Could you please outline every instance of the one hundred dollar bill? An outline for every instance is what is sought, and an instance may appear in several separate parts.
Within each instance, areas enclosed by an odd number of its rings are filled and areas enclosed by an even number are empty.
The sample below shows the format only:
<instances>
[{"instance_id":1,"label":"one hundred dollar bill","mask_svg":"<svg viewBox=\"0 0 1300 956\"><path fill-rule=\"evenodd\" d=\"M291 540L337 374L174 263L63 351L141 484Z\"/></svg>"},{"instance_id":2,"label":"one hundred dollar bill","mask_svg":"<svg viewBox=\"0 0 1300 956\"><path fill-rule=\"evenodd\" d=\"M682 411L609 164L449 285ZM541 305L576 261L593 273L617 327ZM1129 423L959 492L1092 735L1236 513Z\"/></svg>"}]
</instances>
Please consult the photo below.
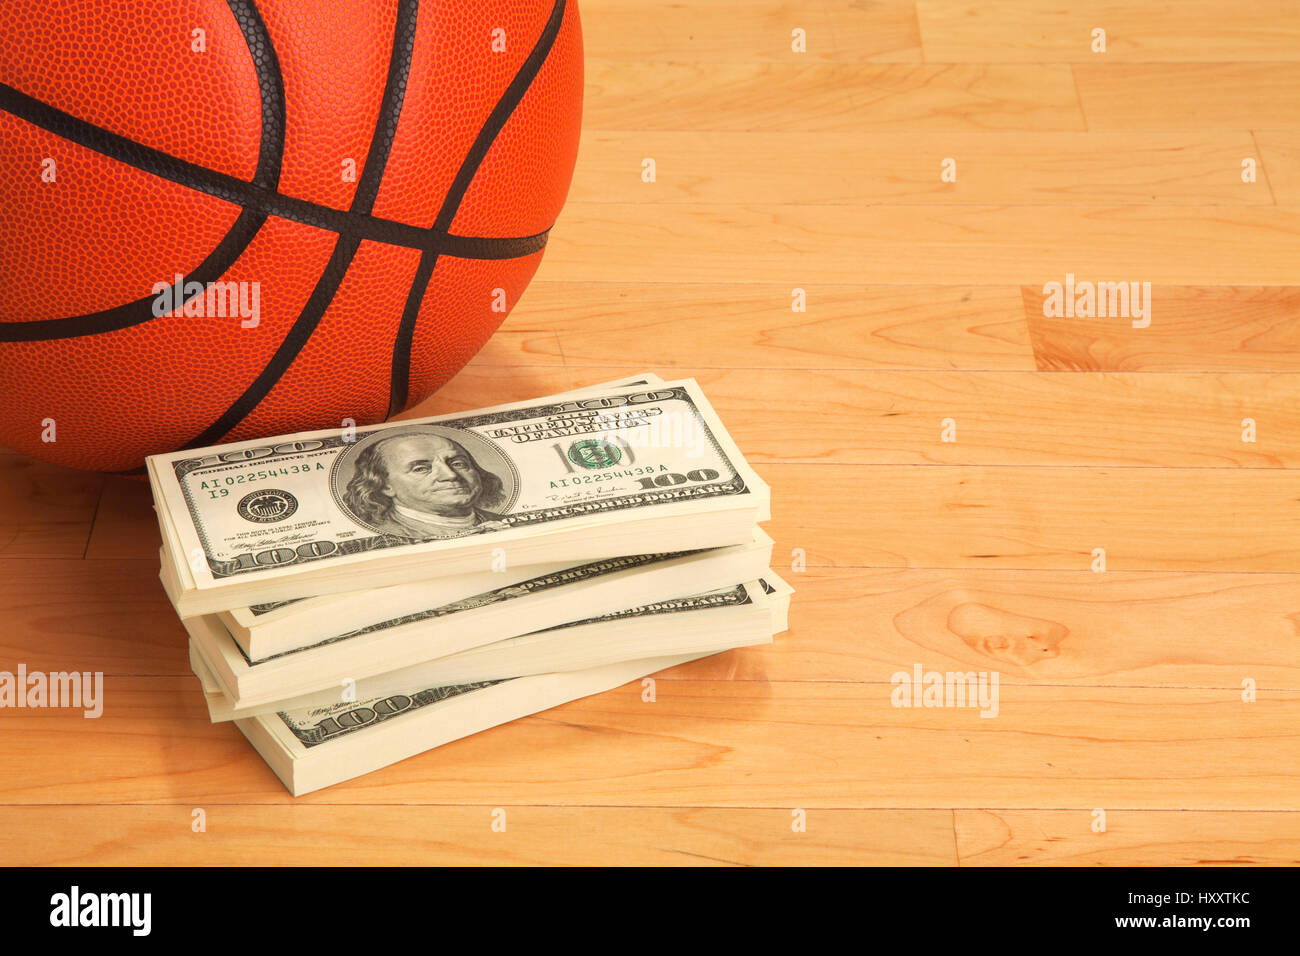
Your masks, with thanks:
<instances>
[{"instance_id":1,"label":"one hundred dollar bill","mask_svg":"<svg viewBox=\"0 0 1300 956\"><path fill-rule=\"evenodd\" d=\"M216 676L241 706L285 698L367 677L552 626L648 603L653 603L755 577L764 571L770 556L771 539L759 534L747 545L677 554L649 555L604 559L396 617L336 637L317 634L314 643L256 659L243 648L215 614L186 619L184 626L211 662Z\"/></svg>"},{"instance_id":2,"label":"one hundred dollar bill","mask_svg":"<svg viewBox=\"0 0 1300 956\"><path fill-rule=\"evenodd\" d=\"M627 610L506 641L472 653L358 682L347 697L316 695L248 713L225 700L201 653L191 644L191 665L201 681L213 720L232 719L295 796L363 774L451 741L575 698L610 689L628 680L732 647L765 642L786 628L791 587L768 570L763 580Z\"/></svg>"},{"instance_id":3,"label":"one hundred dollar bill","mask_svg":"<svg viewBox=\"0 0 1300 956\"><path fill-rule=\"evenodd\" d=\"M770 512L767 487L751 470L693 379L659 384L614 387L569 398L550 399L359 429L333 429L153 456L147 466L163 535L179 581L178 610L185 617L255 604L360 589L488 568L503 556L517 565L741 544Z\"/></svg>"},{"instance_id":4,"label":"one hundred dollar bill","mask_svg":"<svg viewBox=\"0 0 1300 956\"><path fill-rule=\"evenodd\" d=\"M608 691L627 682L708 654L697 652L692 654L621 662L583 670L539 675L446 688L426 688L417 709L404 709L399 719L385 719L358 733L344 733L308 747L274 714L235 720L237 726L294 796L350 779L456 740L584 696ZM317 728L322 735L333 727Z\"/></svg>"},{"instance_id":5,"label":"one hundred dollar bill","mask_svg":"<svg viewBox=\"0 0 1300 956\"><path fill-rule=\"evenodd\" d=\"M303 746L310 748L404 715L447 699L513 678L496 678L457 683L402 687L396 690L386 689L382 696L362 697L354 701L335 700L321 705L279 710L274 715ZM610 625L638 619L664 619L671 615L753 606L762 612L754 618L761 621L764 636L770 638L774 619L769 596L778 593L777 585L761 579L696 594L634 607L552 627L527 636L544 641L552 636L562 642L566 633L595 625ZM639 648L635 654L625 655L623 659L670 656L669 652L660 652ZM786 598L791 589L768 571L780 585ZM661 624L661 629L671 632L671 620ZM521 638L513 641L515 649L521 646Z\"/></svg>"},{"instance_id":6,"label":"one hundred dollar bill","mask_svg":"<svg viewBox=\"0 0 1300 956\"><path fill-rule=\"evenodd\" d=\"M547 629L311 693L255 704L241 705L224 692L198 642L190 640L190 666L201 681L210 717L215 722L286 711L297 726L312 726L310 714L336 718L350 712L344 722L362 724L370 719L368 712L337 709L345 693L359 701L378 700L435 687L447 687L595 667L625 660L765 644L786 628L792 589L769 570L763 580L639 607Z\"/></svg>"}]
</instances>

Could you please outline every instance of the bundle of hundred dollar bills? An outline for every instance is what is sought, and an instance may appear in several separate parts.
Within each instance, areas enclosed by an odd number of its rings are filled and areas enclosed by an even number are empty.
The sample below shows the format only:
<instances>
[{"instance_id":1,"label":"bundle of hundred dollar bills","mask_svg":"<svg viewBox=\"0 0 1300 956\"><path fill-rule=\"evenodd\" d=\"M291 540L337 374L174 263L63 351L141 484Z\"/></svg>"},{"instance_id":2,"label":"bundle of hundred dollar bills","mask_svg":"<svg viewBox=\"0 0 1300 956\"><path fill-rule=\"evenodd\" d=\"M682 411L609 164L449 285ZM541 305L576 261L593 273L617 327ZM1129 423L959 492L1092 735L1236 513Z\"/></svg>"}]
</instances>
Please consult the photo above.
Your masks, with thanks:
<instances>
[{"instance_id":1,"label":"bundle of hundred dollar bills","mask_svg":"<svg viewBox=\"0 0 1300 956\"><path fill-rule=\"evenodd\" d=\"M295 796L351 778L469 735L712 653L769 642L786 627L791 588L769 569L772 541L757 525L770 517L770 490L746 462L697 384L645 374L569 393L464 413L250 440L150 457L147 468L162 536L160 579L188 634L190 659L213 721L233 721Z\"/></svg>"}]
</instances>

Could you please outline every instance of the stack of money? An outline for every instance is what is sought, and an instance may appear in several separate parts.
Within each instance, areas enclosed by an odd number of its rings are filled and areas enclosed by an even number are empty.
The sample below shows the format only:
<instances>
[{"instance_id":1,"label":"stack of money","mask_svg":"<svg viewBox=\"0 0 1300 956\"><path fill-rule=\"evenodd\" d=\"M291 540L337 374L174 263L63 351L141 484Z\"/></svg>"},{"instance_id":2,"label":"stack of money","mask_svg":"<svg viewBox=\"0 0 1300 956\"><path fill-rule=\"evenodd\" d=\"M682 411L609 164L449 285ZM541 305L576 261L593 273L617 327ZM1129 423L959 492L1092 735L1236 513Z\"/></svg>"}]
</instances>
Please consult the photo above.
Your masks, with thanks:
<instances>
[{"instance_id":1,"label":"stack of money","mask_svg":"<svg viewBox=\"0 0 1300 956\"><path fill-rule=\"evenodd\" d=\"M696 382L645 374L569 393L452 415L257 439L151 457L146 464L162 537L160 579L189 635L190 663L202 686L212 721L233 721L294 795L301 794L369 772L458 738L720 651L767 642L785 628L791 588L769 569L773 541L757 526L770 516L770 490L745 461Z\"/></svg>"}]
</instances>

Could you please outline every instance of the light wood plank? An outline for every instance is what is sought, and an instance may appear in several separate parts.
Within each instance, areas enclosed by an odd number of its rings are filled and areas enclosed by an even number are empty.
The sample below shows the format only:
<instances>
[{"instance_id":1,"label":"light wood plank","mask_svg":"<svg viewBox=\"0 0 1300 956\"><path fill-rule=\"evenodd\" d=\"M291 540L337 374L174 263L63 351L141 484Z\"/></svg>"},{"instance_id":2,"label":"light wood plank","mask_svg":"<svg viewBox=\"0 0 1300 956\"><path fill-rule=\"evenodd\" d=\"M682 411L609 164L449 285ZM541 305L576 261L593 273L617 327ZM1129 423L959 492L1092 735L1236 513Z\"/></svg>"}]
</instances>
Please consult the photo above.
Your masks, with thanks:
<instances>
[{"instance_id":1,"label":"light wood plank","mask_svg":"<svg viewBox=\"0 0 1300 956\"><path fill-rule=\"evenodd\" d=\"M1073 66L1087 130L1255 129L1293 127L1300 112L1300 62L1238 63L1132 64L1095 62Z\"/></svg>"},{"instance_id":2,"label":"light wood plank","mask_svg":"<svg viewBox=\"0 0 1300 956\"><path fill-rule=\"evenodd\" d=\"M0 669L13 672L20 662L37 671L99 671L116 675L188 675L187 637L158 581L157 547L151 556L91 562L60 559L0 559L0 622Z\"/></svg>"},{"instance_id":3,"label":"light wood plank","mask_svg":"<svg viewBox=\"0 0 1300 956\"><path fill-rule=\"evenodd\" d=\"M1062 205L1111 203L1270 204L1274 201L1262 174L1256 183L1242 183L1241 160L1259 157L1249 131L1189 132L1012 132L979 130L886 132L698 132L597 130L584 133L571 202L748 203L760 196L765 203L849 204L1049 203ZM656 181L644 182L642 163L647 157L656 160ZM942 164L949 158L955 162L956 182L942 181Z\"/></svg>"},{"instance_id":4,"label":"light wood plank","mask_svg":"<svg viewBox=\"0 0 1300 956\"><path fill-rule=\"evenodd\" d=\"M929 672L999 671L1002 684L1217 687L1240 693L1247 678L1258 688L1300 690L1300 575L1136 572L879 569L793 569L789 549L778 549L772 564L797 590L791 606L791 629L769 645L743 649L685 664L666 673L675 678L748 681L843 680L886 681L919 663Z\"/></svg>"},{"instance_id":5,"label":"light wood plank","mask_svg":"<svg viewBox=\"0 0 1300 956\"><path fill-rule=\"evenodd\" d=\"M204 805L194 806L0 807L0 856L12 865L245 866L379 866L590 865L655 866L743 865L828 865L953 866L957 858L950 810L806 810L806 832L793 832L790 809L504 806L506 830L492 831L492 807L427 805L383 806L276 806ZM204 832L193 832L194 809L204 809ZM50 834L40 847L22 837L30 831Z\"/></svg>"},{"instance_id":6,"label":"light wood plank","mask_svg":"<svg viewBox=\"0 0 1300 956\"><path fill-rule=\"evenodd\" d=\"M788 62L793 60L915 63L922 59L913 0L874 0L870 4L843 0L825 0L814 5L787 0L757 4L743 0L695 0L689 3L666 3L661 0L587 0L581 5L585 49L589 57L619 60L654 59L697 62L756 61ZM806 51L798 55L792 51L792 32L796 27L806 31Z\"/></svg>"},{"instance_id":7,"label":"light wood plank","mask_svg":"<svg viewBox=\"0 0 1300 956\"><path fill-rule=\"evenodd\" d=\"M1175 4L1136 4L1128 0L1092 0L1068 3L1046 3L1041 0L999 0L995 3L966 0L919 0L916 4L926 62L970 62L1095 63L1180 61L1185 62L1300 61L1300 11L1293 0L1264 0L1246 5L1228 5L1216 0L1180 0ZM1097 27L1106 30L1105 53L1093 52L1092 31Z\"/></svg>"},{"instance_id":8,"label":"light wood plank","mask_svg":"<svg viewBox=\"0 0 1300 956\"><path fill-rule=\"evenodd\" d=\"M1134 328L1130 319L1044 316L1044 285L1025 286L1021 289L1024 312L1038 368L1046 370L1085 371L1109 370L1174 372L1257 371L1300 371L1300 286L1172 286L1153 284L1151 291L1151 323L1145 328Z\"/></svg>"},{"instance_id":9,"label":"light wood plank","mask_svg":"<svg viewBox=\"0 0 1300 956\"><path fill-rule=\"evenodd\" d=\"M1070 68L1064 65L962 65L950 66L822 63L804 60L787 63L738 62L700 63L587 58L584 119L585 129L662 130L968 130L972 129L1085 130Z\"/></svg>"},{"instance_id":10,"label":"light wood plank","mask_svg":"<svg viewBox=\"0 0 1300 956\"><path fill-rule=\"evenodd\" d=\"M1300 814L1241 811L1163 811L1106 810L1105 832L1093 832L1091 810L955 810L961 866L1213 866L1300 866Z\"/></svg>"},{"instance_id":11,"label":"light wood plank","mask_svg":"<svg viewBox=\"0 0 1300 956\"><path fill-rule=\"evenodd\" d=\"M0 558L81 557L84 553L104 479L101 475L75 471L35 461L24 456L14 454L0 457Z\"/></svg>"},{"instance_id":12,"label":"light wood plank","mask_svg":"<svg viewBox=\"0 0 1300 956\"><path fill-rule=\"evenodd\" d=\"M153 507L152 493L147 479L107 475L93 528L86 547L85 558L115 562L125 559L152 559L156 565L161 542L161 534Z\"/></svg>"},{"instance_id":13,"label":"light wood plank","mask_svg":"<svg viewBox=\"0 0 1300 956\"><path fill-rule=\"evenodd\" d=\"M1300 423L1293 412L1300 401L1300 376L1285 374L1198 375L1125 373L1045 374L1038 372L977 372L768 370L758 390L752 371L684 368L680 373L696 377L744 454L752 463L789 462L852 464L1149 465L1191 467L1300 468ZM1255 421L1255 441L1243 442L1243 420ZM947 421L953 423L952 441L941 440ZM614 377L617 368L596 371L596 377Z\"/></svg>"},{"instance_id":14,"label":"light wood plank","mask_svg":"<svg viewBox=\"0 0 1300 956\"><path fill-rule=\"evenodd\" d=\"M1031 369L1035 367L1018 289L987 286L820 285L816 284L621 282L612 287L606 283L543 280L533 283L522 303L471 367L561 364L606 367L625 362L664 373L689 367L767 368L906 368ZM803 290L805 312L793 312L795 288Z\"/></svg>"},{"instance_id":15,"label":"light wood plank","mask_svg":"<svg viewBox=\"0 0 1300 956\"><path fill-rule=\"evenodd\" d=\"M1258 130L1253 133L1260 156L1261 169L1258 173L1259 178L1265 181L1279 203L1294 203L1300 200L1300 128L1287 129Z\"/></svg>"},{"instance_id":16,"label":"light wood plank","mask_svg":"<svg viewBox=\"0 0 1300 956\"><path fill-rule=\"evenodd\" d=\"M1064 282L1068 273L1092 281L1201 285L1293 285L1300 254L1300 208L1289 206L984 206L978 205L841 207L837 206L572 203L549 240L545 278L578 282L778 282L798 286L825 282L1042 285L1049 281Z\"/></svg>"},{"instance_id":17,"label":"light wood plank","mask_svg":"<svg viewBox=\"0 0 1300 956\"><path fill-rule=\"evenodd\" d=\"M984 720L972 708L899 708L890 703L890 684L659 680L655 703L644 703L639 682L461 740L348 783L293 799L234 727L209 723L194 679L108 678L104 717L86 721L79 712L18 710L3 713L0 759L24 772L0 778L0 804L160 803L199 806L224 803L389 804L430 801L449 804L688 806L792 808L1080 807L1300 809L1300 694L1274 690L1248 705L1227 690L1000 686L999 716Z\"/></svg>"},{"instance_id":18,"label":"light wood plank","mask_svg":"<svg viewBox=\"0 0 1300 956\"><path fill-rule=\"evenodd\" d=\"M1295 478L1287 471L1212 469L856 465L850 466L769 463L759 470L773 488L774 518L767 527L784 553L803 547L809 566L840 566L1088 570L1094 548L1104 548L1109 570L1300 571L1300 515L1295 507Z\"/></svg>"}]
</instances>

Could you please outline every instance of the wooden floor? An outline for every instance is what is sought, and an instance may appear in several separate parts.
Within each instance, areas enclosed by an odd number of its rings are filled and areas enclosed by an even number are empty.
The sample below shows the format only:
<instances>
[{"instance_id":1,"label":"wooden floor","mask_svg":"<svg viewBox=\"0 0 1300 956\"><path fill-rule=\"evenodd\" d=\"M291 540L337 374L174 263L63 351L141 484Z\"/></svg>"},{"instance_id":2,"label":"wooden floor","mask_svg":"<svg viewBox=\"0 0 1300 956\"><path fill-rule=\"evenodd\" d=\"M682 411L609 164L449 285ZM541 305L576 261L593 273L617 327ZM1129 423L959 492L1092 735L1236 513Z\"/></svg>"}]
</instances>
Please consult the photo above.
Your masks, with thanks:
<instances>
[{"instance_id":1,"label":"wooden floor","mask_svg":"<svg viewBox=\"0 0 1300 956\"><path fill-rule=\"evenodd\" d=\"M788 632L770 649L729 653L663 674L653 704L633 684L442 748L359 780L293 800L233 726L209 724L178 625L156 579L157 534L146 487L0 456L0 668L104 670L109 704L100 720L61 710L0 712L0 861L23 863L572 863L1209 864L1300 863L1300 3L893 0L585 0L587 119L574 187L537 278L509 320L468 369L419 410L428 415L544 394L643 370L697 378L773 492L775 563L797 589ZM914 669L1000 673L1000 713L892 707L890 675ZM1043 285L1080 280L1151 282L1152 319L1043 317ZM791 51L794 29L806 30L806 53ZM1106 52L1093 52L1093 28L1106 29ZM506 833L492 831L494 809L506 809ZM206 811L206 832L191 831L195 808Z\"/></svg>"}]
</instances>

